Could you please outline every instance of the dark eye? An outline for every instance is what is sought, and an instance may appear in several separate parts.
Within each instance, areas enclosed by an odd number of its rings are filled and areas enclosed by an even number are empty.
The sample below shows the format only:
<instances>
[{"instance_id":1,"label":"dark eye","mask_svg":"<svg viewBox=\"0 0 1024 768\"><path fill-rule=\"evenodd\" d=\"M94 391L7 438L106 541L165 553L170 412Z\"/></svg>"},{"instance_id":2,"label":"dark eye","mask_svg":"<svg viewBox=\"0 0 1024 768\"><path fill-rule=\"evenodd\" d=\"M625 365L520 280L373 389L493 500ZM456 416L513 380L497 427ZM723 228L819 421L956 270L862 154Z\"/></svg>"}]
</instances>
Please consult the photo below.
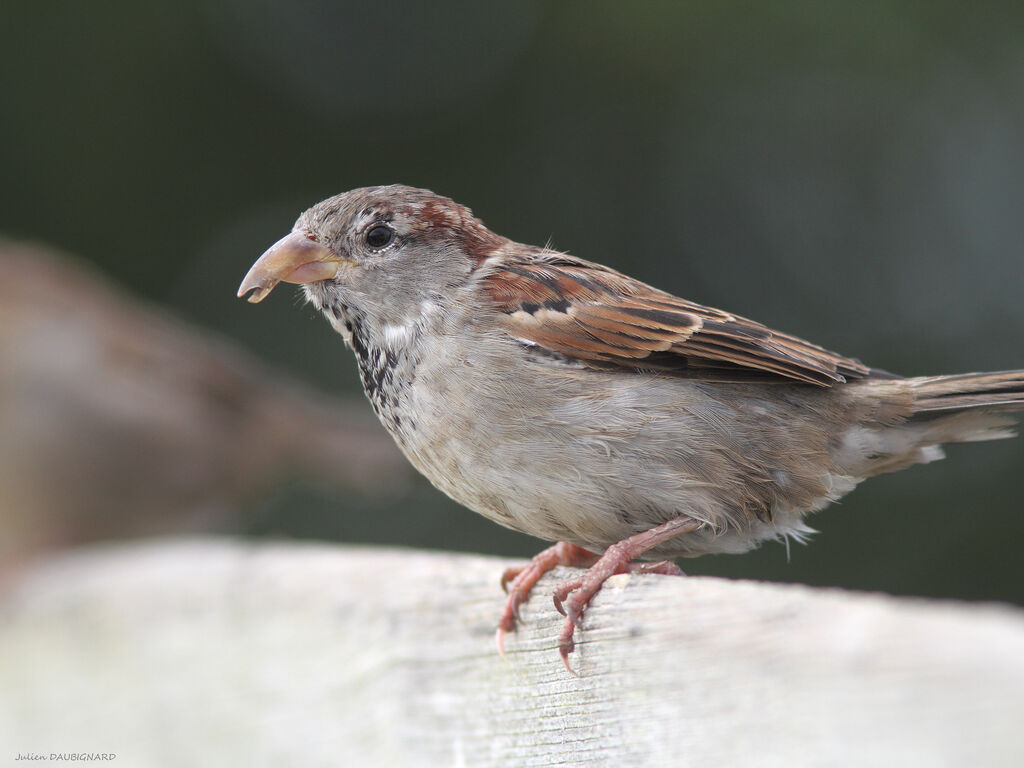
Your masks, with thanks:
<instances>
[{"instance_id":1,"label":"dark eye","mask_svg":"<svg viewBox=\"0 0 1024 768\"><path fill-rule=\"evenodd\" d=\"M378 224L372 227L367 231L365 236L366 242L371 248L378 249L385 247L391 242L394 236L394 232L390 227Z\"/></svg>"}]
</instances>

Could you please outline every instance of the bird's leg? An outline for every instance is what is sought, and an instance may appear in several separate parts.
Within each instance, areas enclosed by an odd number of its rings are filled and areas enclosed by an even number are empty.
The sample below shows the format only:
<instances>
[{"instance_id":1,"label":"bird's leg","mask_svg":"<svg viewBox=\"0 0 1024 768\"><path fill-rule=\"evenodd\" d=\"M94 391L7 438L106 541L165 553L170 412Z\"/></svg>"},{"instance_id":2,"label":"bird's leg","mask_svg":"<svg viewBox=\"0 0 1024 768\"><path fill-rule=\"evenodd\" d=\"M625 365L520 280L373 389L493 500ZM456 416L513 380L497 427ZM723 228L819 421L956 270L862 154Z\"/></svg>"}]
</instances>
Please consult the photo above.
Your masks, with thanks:
<instances>
[{"instance_id":1,"label":"bird's leg","mask_svg":"<svg viewBox=\"0 0 1024 768\"><path fill-rule=\"evenodd\" d=\"M572 567L589 567L598 561L597 555L578 546L565 542L559 542L535 556L528 565L520 568L509 568L502 574L501 585L508 595L504 610L498 625L496 639L499 652L504 658L504 635L515 628L520 605L526 601L534 585L548 572L560 565Z\"/></svg>"},{"instance_id":2,"label":"bird's leg","mask_svg":"<svg viewBox=\"0 0 1024 768\"><path fill-rule=\"evenodd\" d=\"M574 648L573 636L575 627L579 625L583 610L608 578L614 574L630 571L682 574L678 567L666 562L641 564L634 570L632 560L667 540L692 531L700 527L702 523L688 516L681 516L649 530L623 540L611 546L588 569L584 575L559 588L555 595L556 605L567 617L559 637L559 650L567 670L574 674L567 658Z\"/></svg>"}]
</instances>

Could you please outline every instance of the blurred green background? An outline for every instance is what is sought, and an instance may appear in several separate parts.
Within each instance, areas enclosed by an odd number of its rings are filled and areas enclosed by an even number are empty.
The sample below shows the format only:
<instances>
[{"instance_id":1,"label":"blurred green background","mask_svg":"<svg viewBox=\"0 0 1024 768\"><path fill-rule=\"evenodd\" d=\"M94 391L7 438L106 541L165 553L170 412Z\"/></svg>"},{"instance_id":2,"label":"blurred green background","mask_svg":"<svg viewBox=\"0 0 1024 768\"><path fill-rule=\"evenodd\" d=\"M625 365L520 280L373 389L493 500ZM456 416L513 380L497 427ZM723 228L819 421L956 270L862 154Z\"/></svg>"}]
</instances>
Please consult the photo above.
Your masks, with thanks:
<instances>
[{"instance_id":1,"label":"blurred green background","mask_svg":"<svg viewBox=\"0 0 1024 768\"><path fill-rule=\"evenodd\" d=\"M523 242L545 243L612 266L680 295L737 312L896 372L924 374L1024 367L1024 7L1018 2L471 2L434 3L225 0L123 0L97 3L3 2L0 29L0 233L56 245L91 261L125 288L235 340L260 356L329 392L358 390L354 361L325 323L284 289L256 308L233 297L250 263L312 202L351 187L398 182L431 188L470 206L492 229ZM754 554L684 561L686 571L962 598L1024 601L1018 542L1024 538L1024 440L951 447L947 461L875 479L811 521L821 532L808 547L769 545ZM423 482L396 494L336 494L309 487L284 488L246 509L245 533L531 555L542 543L504 530L455 505Z\"/></svg>"}]
</instances>

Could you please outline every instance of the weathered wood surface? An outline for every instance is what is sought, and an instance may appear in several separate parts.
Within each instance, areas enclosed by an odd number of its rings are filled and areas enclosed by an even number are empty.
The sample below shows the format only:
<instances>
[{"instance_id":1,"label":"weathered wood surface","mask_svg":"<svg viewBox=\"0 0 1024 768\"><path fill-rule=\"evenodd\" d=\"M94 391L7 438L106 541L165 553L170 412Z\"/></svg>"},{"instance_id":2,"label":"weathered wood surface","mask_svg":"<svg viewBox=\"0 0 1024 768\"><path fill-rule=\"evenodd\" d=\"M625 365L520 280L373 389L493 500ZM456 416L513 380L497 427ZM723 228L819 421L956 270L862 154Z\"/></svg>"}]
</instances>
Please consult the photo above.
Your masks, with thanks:
<instances>
[{"instance_id":1,"label":"weathered wood surface","mask_svg":"<svg viewBox=\"0 0 1024 768\"><path fill-rule=\"evenodd\" d=\"M786 766L1024 766L1024 612L1001 606L976 606L705 578L616 576L590 608L573 661L581 677L568 676L553 646L560 620L547 596L554 582L550 576L523 611L524 627L509 639L506 662L494 650L493 626L502 601L497 581L505 561L478 557L362 548L221 541L185 541L92 551L51 561L4 585L0 594L0 764L14 763L18 753L113 752L122 766L548 766L559 765Z\"/></svg>"}]
</instances>

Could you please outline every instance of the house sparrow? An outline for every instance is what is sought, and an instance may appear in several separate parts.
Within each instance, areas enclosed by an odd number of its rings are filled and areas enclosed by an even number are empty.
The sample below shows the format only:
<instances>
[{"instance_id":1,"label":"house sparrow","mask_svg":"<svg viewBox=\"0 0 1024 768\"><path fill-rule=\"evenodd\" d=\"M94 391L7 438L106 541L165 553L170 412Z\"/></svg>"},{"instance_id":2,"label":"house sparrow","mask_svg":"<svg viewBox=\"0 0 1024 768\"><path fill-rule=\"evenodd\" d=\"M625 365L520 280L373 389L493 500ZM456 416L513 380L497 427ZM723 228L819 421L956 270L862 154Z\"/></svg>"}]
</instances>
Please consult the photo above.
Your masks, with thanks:
<instances>
[{"instance_id":1,"label":"house sparrow","mask_svg":"<svg viewBox=\"0 0 1024 768\"><path fill-rule=\"evenodd\" d=\"M354 351L366 394L382 423L414 466L451 498L504 526L558 543L503 578L509 594L498 628L498 646L516 623L517 610L541 575L560 564L589 567L583 575L557 588L555 604L567 617L558 644L566 666L583 609L609 575L627 571L681 572L668 558L750 550L767 539L803 539L810 531L803 518L841 497L867 477L942 458L941 443L1012 437L1004 411L1024 410L1024 371L903 379L733 314L675 297L603 266L553 250L520 244L489 231L467 208L429 191L396 185L356 189L322 201L300 215L292 231L263 254L246 275L237 294L258 303L281 281L297 283Z\"/></svg>"}]
</instances>

